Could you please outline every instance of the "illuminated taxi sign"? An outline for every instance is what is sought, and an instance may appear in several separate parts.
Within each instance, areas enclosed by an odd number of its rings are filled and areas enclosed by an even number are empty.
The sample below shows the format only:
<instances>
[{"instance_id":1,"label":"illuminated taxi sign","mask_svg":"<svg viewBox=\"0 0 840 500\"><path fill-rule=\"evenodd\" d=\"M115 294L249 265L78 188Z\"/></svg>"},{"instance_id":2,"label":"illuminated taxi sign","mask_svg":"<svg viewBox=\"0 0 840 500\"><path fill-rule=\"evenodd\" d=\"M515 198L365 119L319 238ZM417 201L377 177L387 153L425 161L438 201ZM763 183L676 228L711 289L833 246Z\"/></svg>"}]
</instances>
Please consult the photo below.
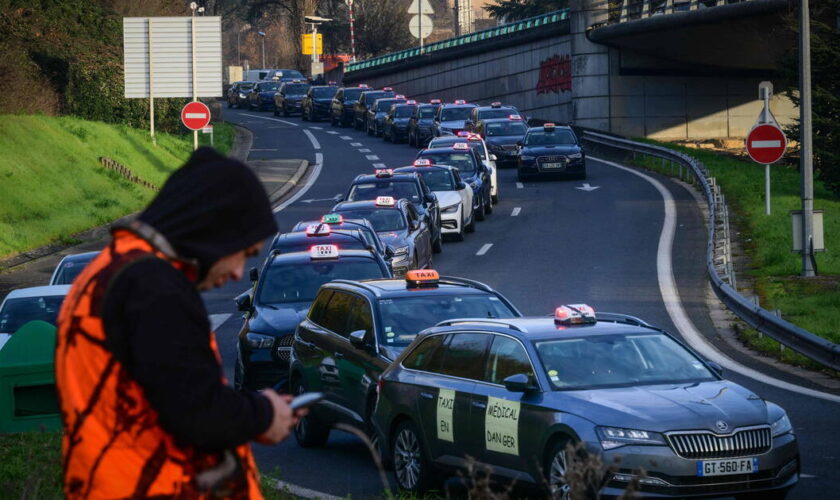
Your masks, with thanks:
<instances>
[{"instance_id":1,"label":"illuminated taxi sign","mask_svg":"<svg viewBox=\"0 0 840 500\"><path fill-rule=\"evenodd\" d=\"M470 136L470 132L468 131L459 131L457 134L458 137L468 137Z\"/></svg>"},{"instance_id":2,"label":"illuminated taxi sign","mask_svg":"<svg viewBox=\"0 0 840 500\"><path fill-rule=\"evenodd\" d=\"M522 119L521 115L516 114L512 114L508 116L509 121L510 120L514 120L515 121L522 120Z\"/></svg>"},{"instance_id":3,"label":"illuminated taxi sign","mask_svg":"<svg viewBox=\"0 0 840 500\"><path fill-rule=\"evenodd\" d=\"M441 104L441 99L432 99L428 102L431 104Z\"/></svg>"},{"instance_id":4,"label":"illuminated taxi sign","mask_svg":"<svg viewBox=\"0 0 840 500\"><path fill-rule=\"evenodd\" d=\"M464 100L456 100L455 99L454 104L458 105L462 105L466 104L466 101Z\"/></svg>"},{"instance_id":5,"label":"illuminated taxi sign","mask_svg":"<svg viewBox=\"0 0 840 500\"><path fill-rule=\"evenodd\" d=\"M428 159L418 159L414 161L413 166L418 167L428 167L432 166L432 161Z\"/></svg>"},{"instance_id":6,"label":"illuminated taxi sign","mask_svg":"<svg viewBox=\"0 0 840 500\"><path fill-rule=\"evenodd\" d=\"M335 81L330 81L326 84L329 86L336 86L337 84L337 82Z\"/></svg>"},{"instance_id":7,"label":"illuminated taxi sign","mask_svg":"<svg viewBox=\"0 0 840 500\"><path fill-rule=\"evenodd\" d=\"M358 85L359 88L371 88L366 84L363 83Z\"/></svg>"},{"instance_id":8,"label":"illuminated taxi sign","mask_svg":"<svg viewBox=\"0 0 840 500\"><path fill-rule=\"evenodd\" d=\"M330 214L326 214L321 218L321 222L325 224L343 224L343 216L340 214L332 213Z\"/></svg>"},{"instance_id":9,"label":"illuminated taxi sign","mask_svg":"<svg viewBox=\"0 0 840 500\"><path fill-rule=\"evenodd\" d=\"M393 176L394 172L393 169L376 169L375 172L375 176L379 178L385 178Z\"/></svg>"},{"instance_id":10,"label":"illuminated taxi sign","mask_svg":"<svg viewBox=\"0 0 840 500\"><path fill-rule=\"evenodd\" d=\"M417 104L416 100L412 100L407 100L405 104L410 105L415 105Z\"/></svg>"},{"instance_id":11,"label":"illuminated taxi sign","mask_svg":"<svg viewBox=\"0 0 840 500\"><path fill-rule=\"evenodd\" d=\"M549 123L551 122L543 124L543 127L545 131L551 131L555 130L556 126L554 123Z\"/></svg>"},{"instance_id":12,"label":"illuminated taxi sign","mask_svg":"<svg viewBox=\"0 0 840 500\"><path fill-rule=\"evenodd\" d=\"M405 95L399 94L398 93L395 97L395 99L404 99L406 98Z\"/></svg>"},{"instance_id":13,"label":"illuminated taxi sign","mask_svg":"<svg viewBox=\"0 0 840 500\"><path fill-rule=\"evenodd\" d=\"M494 108L500 108L502 104L501 102L493 102L492 104L491 102L491 107Z\"/></svg>"},{"instance_id":14,"label":"illuminated taxi sign","mask_svg":"<svg viewBox=\"0 0 840 500\"><path fill-rule=\"evenodd\" d=\"M315 245L310 248L310 259L320 259L339 258L339 248L335 245Z\"/></svg>"},{"instance_id":15,"label":"illuminated taxi sign","mask_svg":"<svg viewBox=\"0 0 840 500\"><path fill-rule=\"evenodd\" d=\"M388 196L378 196L375 200L376 206L388 206L390 207L395 206L395 201L394 197Z\"/></svg>"},{"instance_id":16,"label":"illuminated taxi sign","mask_svg":"<svg viewBox=\"0 0 840 500\"><path fill-rule=\"evenodd\" d=\"M389 87L383 87L382 91L393 91L393 88Z\"/></svg>"},{"instance_id":17,"label":"illuminated taxi sign","mask_svg":"<svg viewBox=\"0 0 840 500\"><path fill-rule=\"evenodd\" d=\"M406 273L406 278L407 287L411 288L428 287L435 287L438 285L440 277L438 272L434 270L411 270Z\"/></svg>"},{"instance_id":18,"label":"illuminated taxi sign","mask_svg":"<svg viewBox=\"0 0 840 500\"><path fill-rule=\"evenodd\" d=\"M329 225L322 223L320 224L312 224L307 226L305 232L307 236L325 236L329 235L331 231Z\"/></svg>"},{"instance_id":19,"label":"illuminated taxi sign","mask_svg":"<svg viewBox=\"0 0 840 500\"><path fill-rule=\"evenodd\" d=\"M469 150L469 146L465 143L457 143L453 145L453 149L458 151L462 151Z\"/></svg>"},{"instance_id":20,"label":"illuminated taxi sign","mask_svg":"<svg viewBox=\"0 0 840 500\"><path fill-rule=\"evenodd\" d=\"M572 304L570 305L564 305L556 308L555 313L555 322L559 324L567 325L588 324L596 323L595 311L591 306L584 304Z\"/></svg>"},{"instance_id":21,"label":"illuminated taxi sign","mask_svg":"<svg viewBox=\"0 0 840 500\"><path fill-rule=\"evenodd\" d=\"M474 133L470 133L469 135L468 133L468 140L471 141L481 141L482 139L482 137L478 134Z\"/></svg>"}]
</instances>

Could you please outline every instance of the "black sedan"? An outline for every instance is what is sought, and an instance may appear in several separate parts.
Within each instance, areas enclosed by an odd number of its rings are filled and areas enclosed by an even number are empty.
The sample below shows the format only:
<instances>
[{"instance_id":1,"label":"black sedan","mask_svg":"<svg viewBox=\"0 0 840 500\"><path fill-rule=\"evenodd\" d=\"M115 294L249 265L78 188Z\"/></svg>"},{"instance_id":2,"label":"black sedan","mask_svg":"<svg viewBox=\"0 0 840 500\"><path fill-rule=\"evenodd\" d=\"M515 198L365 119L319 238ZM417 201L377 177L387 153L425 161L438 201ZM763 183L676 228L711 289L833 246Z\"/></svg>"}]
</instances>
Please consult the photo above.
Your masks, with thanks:
<instances>
[{"instance_id":1,"label":"black sedan","mask_svg":"<svg viewBox=\"0 0 840 500\"><path fill-rule=\"evenodd\" d=\"M582 179L586 179L585 155L578 139L570 127L566 126L557 126L552 123L547 123L541 127L533 127L529 129L518 151L519 160L517 170L518 180L522 181L537 177L572 177Z\"/></svg>"}]
</instances>

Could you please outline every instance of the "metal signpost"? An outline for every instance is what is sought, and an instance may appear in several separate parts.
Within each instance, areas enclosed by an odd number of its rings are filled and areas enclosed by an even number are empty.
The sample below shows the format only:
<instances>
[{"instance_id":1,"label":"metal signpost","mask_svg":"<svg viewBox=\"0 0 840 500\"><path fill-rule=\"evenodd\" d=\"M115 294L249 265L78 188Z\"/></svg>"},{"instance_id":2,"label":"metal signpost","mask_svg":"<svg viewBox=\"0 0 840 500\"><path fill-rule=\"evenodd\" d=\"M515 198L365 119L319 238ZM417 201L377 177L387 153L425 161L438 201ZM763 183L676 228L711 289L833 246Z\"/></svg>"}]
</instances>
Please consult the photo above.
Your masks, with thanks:
<instances>
[{"instance_id":1,"label":"metal signpost","mask_svg":"<svg viewBox=\"0 0 840 500\"><path fill-rule=\"evenodd\" d=\"M813 206L813 170L812 147L811 84L810 33L809 1L800 1L800 41L799 46L800 76L799 80L800 94L800 158L802 213L803 221L801 234L802 238L802 276L809 277L816 276L815 263L812 256L814 235Z\"/></svg>"},{"instance_id":2,"label":"metal signpost","mask_svg":"<svg viewBox=\"0 0 840 500\"><path fill-rule=\"evenodd\" d=\"M354 27L355 18L354 20L354 11L353 6L354 0L345 0L349 10L349 21L350 25L351 45L351 61L355 63L356 61L355 36Z\"/></svg>"},{"instance_id":3,"label":"metal signpost","mask_svg":"<svg viewBox=\"0 0 840 500\"><path fill-rule=\"evenodd\" d=\"M408 8L407 13L412 14L409 24L409 30L414 37L419 39L420 52L423 53L423 41L433 32L433 19L428 16L435 13L428 0L414 0Z\"/></svg>"},{"instance_id":4,"label":"metal signpost","mask_svg":"<svg viewBox=\"0 0 840 500\"><path fill-rule=\"evenodd\" d=\"M770 165L783 157L787 144L787 139L769 109L769 101L774 89L771 82L762 82L759 86L760 96L763 100L763 109L756 123L747 135L746 142L746 148L749 155L753 160L765 166L765 211L767 215L771 215L770 190Z\"/></svg>"}]
</instances>

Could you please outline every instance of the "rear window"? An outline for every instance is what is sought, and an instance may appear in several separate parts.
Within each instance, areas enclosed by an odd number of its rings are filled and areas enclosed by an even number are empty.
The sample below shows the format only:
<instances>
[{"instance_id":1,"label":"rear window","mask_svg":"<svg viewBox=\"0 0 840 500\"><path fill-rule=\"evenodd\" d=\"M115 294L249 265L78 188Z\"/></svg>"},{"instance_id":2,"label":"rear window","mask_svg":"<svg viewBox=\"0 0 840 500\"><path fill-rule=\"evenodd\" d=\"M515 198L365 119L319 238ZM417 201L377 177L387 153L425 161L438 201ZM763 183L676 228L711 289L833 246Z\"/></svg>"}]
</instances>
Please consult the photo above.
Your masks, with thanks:
<instances>
[{"instance_id":1,"label":"rear window","mask_svg":"<svg viewBox=\"0 0 840 500\"><path fill-rule=\"evenodd\" d=\"M462 175L468 177L474 175L476 172L476 168L473 157L471 155L464 153L456 153L430 153L421 155L421 158L433 160L431 161L436 164L453 166L457 168Z\"/></svg>"},{"instance_id":2,"label":"rear window","mask_svg":"<svg viewBox=\"0 0 840 500\"><path fill-rule=\"evenodd\" d=\"M278 250L282 253L287 253L301 251L308 251L314 244L336 244L342 249L366 249L369 245L361 236L357 238L347 234L334 233L329 236L312 236L305 239L299 238L281 238L272 246L271 250Z\"/></svg>"},{"instance_id":3,"label":"rear window","mask_svg":"<svg viewBox=\"0 0 840 500\"><path fill-rule=\"evenodd\" d=\"M420 195L418 187L415 181L394 181L384 179L380 181L354 184L351 188L347 201L357 201L374 200L380 196L390 196L396 199L407 199L415 203L420 203Z\"/></svg>"},{"instance_id":4,"label":"rear window","mask_svg":"<svg viewBox=\"0 0 840 500\"><path fill-rule=\"evenodd\" d=\"M399 209L389 208L373 208L369 209L361 209L341 211L340 213L346 218L355 219L368 219L376 232L397 231L406 229L406 223L402 213Z\"/></svg>"},{"instance_id":5,"label":"rear window","mask_svg":"<svg viewBox=\"0 0 840 500\"><path fill-rule=\"evenodd\" d=\"M312 302L322 284L338 279L359 280L386 277L382 269L377 262L371 259L351 258L312 260L307 263L272 263L262 274L258 298L259 303L269 305L296 302Z\"/></svg>"},{"instance_id":6,"label":"rear window","mask_svg":"<svg viewBox=\"0 0 840 500\"><path fill-rule=\"evenodd\" d=\"M524 136L527 130L526 125L520 121L511 121L509 122L486 123L486 132L485 132L488 137L497 136Z\"/></svg>"},{"instance_id":7,"label":"rear window","mask_svg":"<svg viewBox=\"0 0 840 500\"><path fill-rule=\"evenodd\" d=\"M291 95L302 95L306 93L309 88L309 85L303 84L288 84L284 86L284 93Z\"/></svg>"},{"instance_id":8,"label":"rear window","mask_svg":"<svg viewBox=\"0 0 840 500\"><path fill-rule=\"evenodd\" d=\"M55 325L60 308L64 299L63 295L61 296L47 296L20 298L7 299L0 313L0 333L14 333L25 324L31 321L40 320Z\"/></svg>"}]
</instances>

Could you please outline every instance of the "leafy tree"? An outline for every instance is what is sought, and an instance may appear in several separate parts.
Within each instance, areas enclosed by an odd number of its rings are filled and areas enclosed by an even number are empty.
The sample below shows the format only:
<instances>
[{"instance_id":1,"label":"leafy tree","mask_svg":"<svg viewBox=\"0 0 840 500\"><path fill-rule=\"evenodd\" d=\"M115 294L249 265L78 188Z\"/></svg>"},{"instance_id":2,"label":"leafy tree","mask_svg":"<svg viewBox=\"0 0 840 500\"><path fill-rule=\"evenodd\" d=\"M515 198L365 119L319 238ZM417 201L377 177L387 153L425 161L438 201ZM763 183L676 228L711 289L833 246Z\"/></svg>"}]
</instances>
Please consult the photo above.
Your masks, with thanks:
<instances>
[{"instance_id":1,"label":"leafy tree","mask_svg":"<svg viewBox=\"0 0 840 500\"><path fill-rule=\"evenodd\" d=\"M569 0L495 0L495 4L483 7L492 17L509 21L515 21L566 8L569 6Z\"/></svg>"}]
</instances>

